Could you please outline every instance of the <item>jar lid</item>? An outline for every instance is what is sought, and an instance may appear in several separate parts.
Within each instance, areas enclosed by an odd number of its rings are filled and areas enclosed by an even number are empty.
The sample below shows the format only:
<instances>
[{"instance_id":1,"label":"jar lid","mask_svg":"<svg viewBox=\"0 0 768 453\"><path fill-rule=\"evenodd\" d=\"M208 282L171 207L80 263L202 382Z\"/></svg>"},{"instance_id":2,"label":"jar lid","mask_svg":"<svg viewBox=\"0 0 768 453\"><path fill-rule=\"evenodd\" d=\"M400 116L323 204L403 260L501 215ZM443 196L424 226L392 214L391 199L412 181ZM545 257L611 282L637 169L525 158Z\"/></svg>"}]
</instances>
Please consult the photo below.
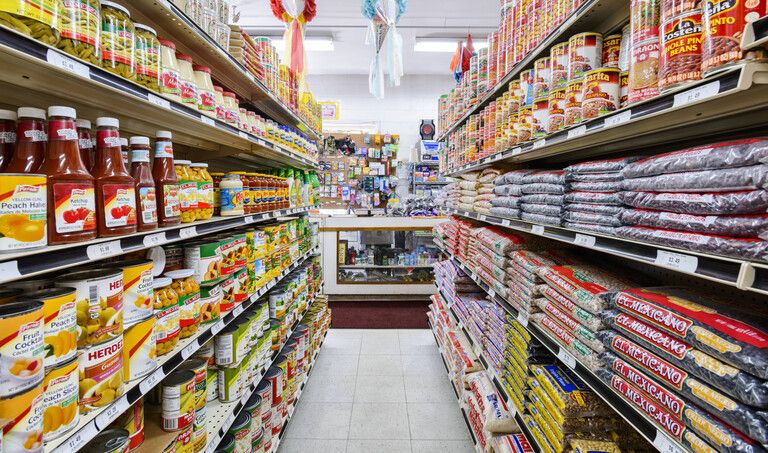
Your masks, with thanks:
<instances>
[{"instance_id":1,"label":"jar lid","mask_svg":"<svg viewBox=\"0 0 768 453\"><path fill-rule=\"evenodd\" d=\"M115 118L109 117L100 117L96 119L96 126L99 127L108 127L119 128L119 120Z\"/></svg>"},{"instance_id":2,"label":"jar lid","mask_svg":"<svg viewBox=\"0 0 768 453\"><path fill-rule=\"evenodd\" d=\"M220 86L214 85L214 91L216 91L222 93L223 93L223 88Z\"/></svg>"},{"instance_id":3,"label":"jar lid","mask_svg":"<svg viewBox=\"0 0 768 453\"><path fill-rule=\"evenodd\" d=\"M169 285L172 283L172 279L167 277L158 277L154 278L152 283L153 289L156 289L164 287Z\"/></svg>"},{"instance_id":4,"label":"jar lid","mask_svg":"<svg viewBox=\"0 0 768 453\"><path fill-rule=\"evenodd\" d=\"M204 72L210 74L211 72L211 68L209 67L196 64L194 65L193 66L193 71L198 72Z\"/></svg>"},{"instance_id":5,"label":"jar lid","mask_svg":"<svg viewBox=\"0 0 768 453\"><path fill-rule=\"evenodd\" d=\"M155 134L156 138L161 139L159 138L168 139L172 139L172 133L169 131L164 131L160 130L155 132L157 133Z\"/></svg>"},{"instance_id":6,"label":"jar lid","mask_svg":"<svg viewBox=\"0 0 768 453\"><path fill-rule=\"evenodd\" d=\"M167 47L174 50L175 52L176 48L175 44L173 41L164 39L158 39L159 43L164 47Z\"/></svg>"},{"instance_id":7,"label":"jar lid","mask_svg":"<svg viewBox=\"0 0 768 453\"><path fill-rule=\"evenodd\" d=\"M101 3L102 7L106 6L112 8L117 9L121 11L130 18L130 13L127 8L117 3L105 0L102 0Z\"/></svg>"},{"instance_id":8,"label":"jar lid","mask_svg":"<svg viewBox=\"0 0 768 453\"><path fill-rule=\"evenodd\" d=\"M149 137L141 136L133 136L132 138L131 136L129 141L130 145L144 145L148 146L150 144L150 140Z\"/></svg>"},{"instance_id":9,"label":"jar lid","mask_svg":"<svg viewBox=\"0 0 768 453\"><path fill-rule=\"evenodd\" d=\"M190 167L197 168L208 168L209 165L206 163L192 163L191 162Z\"/></svg>"},{"instance_id":10,"label":"jar lid","mask_svg":"<svg viewBox=\"0 0 768 453\"><path fill-rule=\"evenodd\" d=\"M129 145L128 139L121 137L120 140L121 147L128 147Z\"/></svg>"},{"instance_id":11,"label":"jar lid","mask_svg":"<svg viewBox=\"0 0 768 453\"><path fill-rule=\"evenodd\" d=\"M17 116L20 118L33 118L46 120L46 111L42 109L31 107L21 107L17 109Z\"/></svg>"},{"instance_id":12,"label":"jar lid","mask_svg":"<svg viewBox=\"0 0 768 453\"><path fill-rule=\"evenodd\" d=\"M186 61L190 63L194 62L193 61L192 57L188 55L178 52L176 52L176 56L177 60L181 60Z\"/></svg>"},{"instance_id":13,"label":"jar lid","mask_svg":"<svg viewBox=\"0 0 768 453\"><path fill-rule=\"evenodd\" d=\"M9 120L16 121L17 119L17 113L13 111L7 110L0 110L0 120Z\"/></svg>"},{"instance_id":14,"label":"jar lid","mask_svg":"<svg viewBox=\"0 0 768 453\"><path fill-rule=\"evenodd\" d=\"M174 159L174 165L189 165L191 162L192 161L179 159Z\"/></svg>"},{"instance_id":15,"label":"jar lid","mask_svg":"<svg viewBox=\"0 0 768 453\"><path fill-rule=\"evenodd\" d=\"M187 278L193 276L195 272L193 269L179 269L172 271L166 272L164 275L174 280L179 279Z\"/></svg>"},{"instance_id":16,"label":"jar lid","mask_svg":"<svg viewBox=\"0 0 768 453\"><path fill-rule=\"evenodd\" d=\"M89 120L81 119L77 119L76 122L76 127L78 128L91 129L92 126L90 121Z\"/></svg>"},{"instance_id":17,"label":"jar lid","mask_svg":"<svg viewBox=\"0 0 768 453\"><path fill-rule=\"evenodd\" d=\"M77 117L75 109L70 107L62 106L50 106L48 109L48 117L65 117L74 119Z\"/></svg>"},{"instance_id":18,"label":"jar lid","mask_svg":"<svg viewBox=\"0 0 768 453\"><path fill-rule=\"evenodd\" d=\"M226 91L224 91L223 94L226 97L230 97L236 99L236 97L235 93Z\"/></svg>"},{"instance_id":19,"label":"jar lid","mask_svg":"<svg viewBox=\"0 0 768 453\"><path fill-rule=\"evenodd\" d=\"M140 29L147 31L156 36L157 34L156 30L146 25L138 23L136 23L134 24L135 28Z\"/></svg>"}]
</instances>

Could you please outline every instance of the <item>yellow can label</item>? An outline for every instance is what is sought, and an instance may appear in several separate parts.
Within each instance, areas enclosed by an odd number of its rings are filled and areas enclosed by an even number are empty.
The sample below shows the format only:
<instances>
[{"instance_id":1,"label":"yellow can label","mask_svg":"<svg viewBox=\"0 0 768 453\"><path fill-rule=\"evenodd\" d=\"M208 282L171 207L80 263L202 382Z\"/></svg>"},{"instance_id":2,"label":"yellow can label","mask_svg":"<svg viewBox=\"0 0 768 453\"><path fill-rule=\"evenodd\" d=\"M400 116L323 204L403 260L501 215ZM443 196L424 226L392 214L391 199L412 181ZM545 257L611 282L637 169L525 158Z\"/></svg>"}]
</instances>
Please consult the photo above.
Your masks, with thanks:
<instances>
[{"instance_id":1,"label":"yellow can label","mask_svg":"<svg viewBox=\"0 0 768 453\"><path fill-rule=\"evenodd\" d=\"M43 23L53 28L58 28L59 5L59 1L55 0L0 0L0 11L7 12Z\"/></svg>"},{"instance_id":2,"label":"yellow can label","mask_svg":"<svg viewBox=\"0 0 768 453\"><path fill-rule=\"evenodd\" d=\"M0 176L0 251L10 251L45 246L47 242L47 200L46 177L38 175L23 175L9 174ZM3 10L4 0L0 0L0 10Z\"/></svg>"},{"instance_id":3,"label":"yellow can label","mask_svg":"<svg viewBox=\"0 0 768 453\"><path fill-rule=\"evenodd\" d=\"M45 322L44 331L45 354L44 365L47 369L69 361L77 355L77 343L78 335L75 302L75 291L55 297L41 299L44 304L43 310Z\"/></svg>"},{"instance_id":4,"label":"yellow can label","mask_svg":"<svg viewBox=\"0 0 768 453\"><path fill-rule=\"evenodd\" d=\"M43 339L43 310L41 308L26 313L0 318L0 356L3 360L0 364L0 397L6 397L32 388L43 381L44 344Z\"/></svg>"},{"instance_id":5,"label":"yellow can label","mask_svg":"<svg viewBox=\"0 0 768 453\"><path fill-rule=\"evenodd\" d=\"M145 319L153 313L153 302L154 298L152 268L152 261L147 261L146 263L136 264L123 267L123 283L124 287L123 300L123 321L126 326L131 325L143 319Z\"/></svg>"},{"instance_id":6,"label":"yellow can label","mask_svg":"<svg viewBox=\"0 0 768 453\"><path fill-rule=\"evenodd\" d=\"M9 421L2 428L4 451L15 452L42 451L43 445L43 385L41 381L38 385L27 391L9 398L0 399L0 419Z\"/></svg>"},{"instance_id":7,"label":"yellow can label","mask_svg":"<svg viewBox=\"0 0 768 453\"><path fill-rule=\"evenodd\" d=\"M155 327L156 317L152 316L143 321L138 323L127 329L124 334L123 363L124 380L128 381L133 380L147 375L157 367L157 361Z\"/></svg>"},{"instance_id":8,"label":"yellow can label","mask_svg":"<svg viewBox=\"0 0 768 453\"><path fill-rule=\"evenodd\" d=\"M78 363L76 359L69 363L48 372L45 377L44 382L43 413L43 433L46 441L56 438L73 428L78 422L79 415L78 398L79 379L78 374Z\"/></svg>"}]
</instances>

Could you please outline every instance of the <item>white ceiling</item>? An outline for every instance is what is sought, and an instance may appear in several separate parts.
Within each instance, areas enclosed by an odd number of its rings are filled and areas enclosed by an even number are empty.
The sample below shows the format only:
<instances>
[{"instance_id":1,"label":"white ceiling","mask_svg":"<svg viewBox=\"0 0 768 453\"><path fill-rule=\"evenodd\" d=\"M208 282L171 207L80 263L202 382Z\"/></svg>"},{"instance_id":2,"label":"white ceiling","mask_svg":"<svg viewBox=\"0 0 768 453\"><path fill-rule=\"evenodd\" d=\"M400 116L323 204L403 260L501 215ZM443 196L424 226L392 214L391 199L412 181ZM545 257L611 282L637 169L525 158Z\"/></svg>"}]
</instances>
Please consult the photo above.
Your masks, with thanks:
<instances>
[{"instance_id":1,"label":"white ceiling","mask_svg":"<svg viewBox=\"0 0 768 453\"><path fill-rule=\"evenodd\" d=\"M405 13L398 24L398 29L403 37L403 61L405 74L445 74L449 72L451 53L436 53L412 52L416 37L437 37L464 38L469 31L476 37L483 38L498 25L499 0L409 0ZM309 74L368 74L374 48L364 45L368 22L361 14L361 0L317 0L317 17L307 25L307 36L332 36L335 48L334 52L307 52ZM234 0L240 15L239 24L257 35L280 35L282 28L281 23L272 14L267 0Z\"/></svg>"}]
</instances>

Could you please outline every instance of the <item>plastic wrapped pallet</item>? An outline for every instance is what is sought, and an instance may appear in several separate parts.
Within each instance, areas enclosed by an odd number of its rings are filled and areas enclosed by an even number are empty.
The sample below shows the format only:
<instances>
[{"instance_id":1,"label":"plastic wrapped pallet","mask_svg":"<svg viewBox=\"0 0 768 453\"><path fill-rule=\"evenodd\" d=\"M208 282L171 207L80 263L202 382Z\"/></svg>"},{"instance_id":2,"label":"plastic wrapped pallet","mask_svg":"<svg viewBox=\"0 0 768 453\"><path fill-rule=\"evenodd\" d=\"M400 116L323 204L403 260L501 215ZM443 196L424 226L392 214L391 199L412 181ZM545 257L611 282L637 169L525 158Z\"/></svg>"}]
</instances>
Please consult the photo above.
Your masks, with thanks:
<instances>
[{"instance_id":1,"label":"plastic wrapped pallet","mask_svg":"<svg viewBox=\"0 0 768 453\"><path fill-rule=\"evenodd\" d=\"M635 208L701 215L736 214L742 214L763 213L768 211L768 191L762 189L758 190L752 190L729 192L701 193L679 193L628 191L621 193L621 200L626 204Z\"/></svg>"},{"instance_id":2,"label":"plastic wrapped pallet","mask_svg":"<svg viewBox=\"0 0 768 453\"><path fill-rule=\"evenodd\" d=\"M639 226L624 226L616 229L616 235L620 237L690 250L698 252L732 257L744 259L765 261L768 257L768 242L758 239L721 236L690 232L669 230Z\"/></svg>"},{"instance_id":3,"label":"plastic wrapped pallet","mask_svg":"<svg viewBox=\"0 0 768 453\"><path fill-rule=\"evenodd\" d=\"M621 222L627 225L637 225L665 229L704 233L738 237L757 237L768 231L768 215L764 214L744 215L697 215L634 209L628 209L620 214Z\"/></svg>"}]
</instances>

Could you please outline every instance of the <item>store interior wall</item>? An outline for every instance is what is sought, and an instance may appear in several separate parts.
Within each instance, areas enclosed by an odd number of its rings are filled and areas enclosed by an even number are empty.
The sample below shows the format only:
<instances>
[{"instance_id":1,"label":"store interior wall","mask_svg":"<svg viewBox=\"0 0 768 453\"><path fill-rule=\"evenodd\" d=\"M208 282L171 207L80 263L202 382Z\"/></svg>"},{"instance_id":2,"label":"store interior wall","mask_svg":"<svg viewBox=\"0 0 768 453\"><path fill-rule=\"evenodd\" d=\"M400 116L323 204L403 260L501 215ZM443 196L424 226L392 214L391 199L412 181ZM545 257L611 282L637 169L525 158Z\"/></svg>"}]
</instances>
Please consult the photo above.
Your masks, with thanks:
<instances>
[{"instance_id":1,"label":"store interior wall","mask_svg":"<svg viewBox=\"0 0 768 453\"><path fill-rule=\"evenodd\" d=\"M385 87L385 99L376 100L368 91L368 75L340 75L332 74L308 76L309 85L318 100L340 102L340 116L338 121L324 120L323 124L324 130L330 131L356 124L378 126L375 132L400 134L401 139L398 160L409 160L412 148L419 139L418 128L422 119L434 119L436 124L437 108L437 101L440 95L448 92L455 84L453 77L446 68L446 75L407 75L402 78L400 87Z\"/></svg>"}]
</instances>

